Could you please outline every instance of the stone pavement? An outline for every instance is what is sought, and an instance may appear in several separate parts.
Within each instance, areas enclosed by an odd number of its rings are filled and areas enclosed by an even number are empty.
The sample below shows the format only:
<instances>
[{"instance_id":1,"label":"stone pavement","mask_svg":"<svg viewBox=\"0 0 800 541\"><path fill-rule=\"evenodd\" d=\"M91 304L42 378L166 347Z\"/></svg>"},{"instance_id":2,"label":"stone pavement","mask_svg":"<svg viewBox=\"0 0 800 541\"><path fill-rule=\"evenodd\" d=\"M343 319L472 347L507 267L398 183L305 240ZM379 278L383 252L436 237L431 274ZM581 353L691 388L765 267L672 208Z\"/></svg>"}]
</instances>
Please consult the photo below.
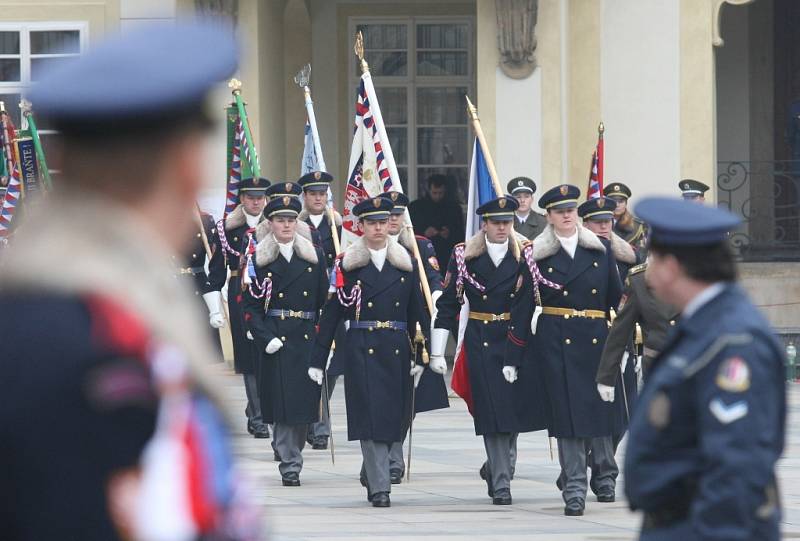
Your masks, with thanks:
<instances>
[{"instance_id":1,"label":"stone pavement","mask_svg":"<svg viewBox=\"0 0 800 541\"><path fill-rule=\"evenodd\" d=\"M462 400L453 397L449 409L418 415L415 422L411 482L393 486L391 509L374 509L367 503L364 489L359 485L360 449L357 442L347 442L343 385L337 386L332 405L337 464L332 465L329 451L305 450L305 463L299 488L282 488L276 462L272 462L271 440L257 440L246 434L244 413L245 397L241 378L220 363L215 369L224 388L224 398L238 415L234 445L240 464L254 486L259 503L265 505L271 540L288 541L312 540L329 541L364 539L387 541L417 539L456 541L472 539L491 540L611 541L635 539L640 517L629 511L624 501L608 504L598 504L590 493L584 517L564 517L561 497L554 483L559 471L557 460L551 460L546 435L541 432L520 435L519 459L512 487L514 506L500 507L492 505L477 471L484 459L483 441L474 435L472 421ZM784 539L800 539L800 431L790 429L785 457L780 464L781 489L784 502ZM790 387L790 427L800 408L800 385ZM617 457L621 464L624 441Z\"/></svg>"}]
</instances>

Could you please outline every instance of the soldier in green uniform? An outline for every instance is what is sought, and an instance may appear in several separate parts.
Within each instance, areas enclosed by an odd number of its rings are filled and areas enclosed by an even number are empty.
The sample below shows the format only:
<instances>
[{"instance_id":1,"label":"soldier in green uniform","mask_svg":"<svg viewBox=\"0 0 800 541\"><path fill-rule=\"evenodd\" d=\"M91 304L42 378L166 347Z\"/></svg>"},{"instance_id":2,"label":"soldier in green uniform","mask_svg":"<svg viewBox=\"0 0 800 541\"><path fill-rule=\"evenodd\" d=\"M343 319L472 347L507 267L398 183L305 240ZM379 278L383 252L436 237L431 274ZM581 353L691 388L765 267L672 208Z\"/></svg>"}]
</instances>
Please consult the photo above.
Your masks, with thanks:
<instances>
[{"instance_id":1,"label":"soldier in green uniform","mask_svg":"<svg viewBox=\"0 0 800 541\"><path fill-rule=\"evenodd\" d=\"M514 230L529 240L533 240L538 235L542 232L547 224L546 218L542 215L532 210L534 199L533 195L537 188L535 183L532 179L525 177L516 177L507 183L507 192L516 199L519 205L518 209L515 211Z\"/></svg>"},{"instance_id":2,"label":"soldier in green uniform","mask_svg":"<svg viewBox=\"0 0 800 541\"><path fill-rule=\"evenodd\" d=\"M614 224L613 231L623 239L637 249L644 250L646 244L647 230L646 224L631 213L628 209L628 202L632 194L630 188L623 183L615 182L606 186L603 191L603 195L614 200L617 204L614 213Z\"/></svg>"}]
</instances>

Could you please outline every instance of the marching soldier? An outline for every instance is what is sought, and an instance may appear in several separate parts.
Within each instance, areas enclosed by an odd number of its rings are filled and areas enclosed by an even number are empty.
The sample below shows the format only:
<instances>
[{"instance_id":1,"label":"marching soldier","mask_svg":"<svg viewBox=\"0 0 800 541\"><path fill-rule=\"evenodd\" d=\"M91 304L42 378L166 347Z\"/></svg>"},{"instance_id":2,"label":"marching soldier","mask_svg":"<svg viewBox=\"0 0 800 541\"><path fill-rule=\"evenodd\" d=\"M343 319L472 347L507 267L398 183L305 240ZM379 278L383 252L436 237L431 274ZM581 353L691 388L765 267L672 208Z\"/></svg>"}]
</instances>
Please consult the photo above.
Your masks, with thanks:
<instances>
[{"instance_id":1,"label":"marching soldier","mask_svg":"<svg viewBox=\"0 0 800 541\"><path fill-rule=\"evenodd\" d=\"M535 183L532 179L525 177L518 177L511 180L507 185L507 192L517 199L519 207L515 213L514 226L515 231L529 240L533 239L543 231L547 223L546 218L532 209L534 200L533 195L536 191L537 187Z\"/></svg>"},{"instance_id":2,"label":"marching soldier","mask_svg":"<svg viewBox=\"0 0 800 541\"><path fill-rule=\"evenodd\" d=\"M347 339L337 347L343 352L348 433L348 440L360 440L363 460L361 481L367 490L367 497L374 507L389 507L391 490L389 452L392 443L401 441L410 417L412 377L424 369L419 364L410 368L411 350L410 340L418 321L424 326L429 321L424 309L415 263L404 248L388 237L388 219L392 203L382 196L363 200L352 210L357 217L364 236L348 247L336 263L336 292L328 301L323 309L308 376L321 385L332 340L340 321L347 320Z\"/></svg>"},{"instance_id":3,"label":"marching soldier","mask_svg":"<svg viewBox=\"0 0 800 541\"><path fill-rule=\"evenodd\" d=\"M513 502L510 488L516 454L517 433L545 429L546 421L541 407L537 407L538 396L527 392L530 384L525 379L537 377L533 371L505 362L504 355L511 317L510 308L521 286L520 264L510 244L516 241L512 223L518 204L514 197L504 196L485 203L475 211L482 219L481 231L464 243L457 244L448 266L444 292L437 302L437 313L431 338L431 366L445 365L444 354L449 332L458 333L457 317L465 300L469 302L469 318L464 337L469 378L474 404L472 410L476 435L483 437L487 460L480 469L480 475L486 482L493 505L509 505Z\"/></svg>"},{"instance_id":4,"label":"marching soldier","mask_svg":"<svg viewBox=\"0 0 800 541\"><path fill-rule=\"evenodd\" d=\"M274 198L281 199L285 197L299 198L302 193L302 188L297 183L291 182L275 182L268 187L265 193L268 202Z\"/></svg>"},{"instance_id":5,"label":"marching soldier","mask_svg":"<svg viewBox=\"0 0 800 541\"><path fill-rule=\"evenodd\" d=\"M328 192L333 176L326 172L314 171L302 176L297 183L302 189L304 208L297 219L306 222L312 229L313 242L322 248L325 256L325 265L330 275L337 254L333 238L335 230L341 239L341 216L337 211L328 208ZM330 416L327 407L330 401L326 401L322 417L318 422L310 425L307 440L314 450L323 450L328 448L328 440L330 436L331 426ZM327 373L329 400L332 395L338 378L343 373L343 358L334 352ZM336 334L335 343L343 343L345 326L341 325ZM333 213L333 224L329 217Z\"/></svg>"},{"instance_id":6,"label":"marching soldier","mask_svg":"<svg viewBox=\"0 0 800 541\"><path fill-rule=\"evenodd\" d=\"M210 128L208 94L236 68L236 47L231 33L216 26L177 21L173 26L135 29L93 47L68 67L43 74L29 96L57 131L64 152L58 165L65 181L26 216L36 226L22 228L4 256L0 300L0 392L5 404L0 410L0 530L4 539L27 540L72 538L85 541L135 539L261 539L260 520L251 502L242 498L227 431L212 382L203 373L214 358L207 332L197 316L197 299L186 282L175 280L171 253L185 254L196 231L196 198L202 187L202 158ZM175 448L203 458L201 476L176 457ZM173 427L179 426L194 438L179 437ZM198 42L209 48L197 55ZM195 508L188 510L188 494Z\"/></svg>"},{"instance_id":7,"label":"marching soldier","mask_svg":"<svg viewBox=\"0 0 800 541\"><path fill-rule=\"evenodd\" d=\"M605 197L597 197L586 201L578 207L578 213L582 220L582 225L600 237L609 240L613 254L617 263L620 279L624 281L630 268L637 264L638 255L634 248L613 231L613 213L617 203L613 200Z\"/></svg>"},{"instance_id":8,"label":"marching soldier","mask_svg":"<svg viewBox=\"0 0 800 541\"><path fill-rule=\"evenodd\" d=\"M571 185L560 185L542 195L538 204L547 211L548 227L534 241L532 255L544 277L562 286L562 290L541 288L541 315L534 313L530 302L521 302L515 307L522 315L514 314L515 333L529 323L533 332L529 344L531 360L541 373L549 400L550 435L558 439L559 458L564 478L562 496L566 504L565 516L583 515L587 488L587 448L591 453L594 484L599 502L613 502L615 498L615 484L618 470L614 457L612 435L621 422L622 410L617 405L603 402L596 393L595 377L606 335L609 310L617 306L621 288L618 272L609 241L601 238L578 224L576 209L581 190Z\"/></svg>"},{"instance_id":9,"label":"marching soldier","mask_svg":"<svg viewBox=\"0 0 800 541\"><path fill-rule=\"evenodd\" d=\"M256 438L269 438L269 428L263 421L260 408L255 371L255 364L258 354L245 326L240 302L242 279L241 273L249 243L257 225L263 220L262 212L266 203L266 190L271 184L266 178L246 178L241 181L239 187L240 204L225 218L217 222L211 239L213 253L209 266L210 297L215 295L221 305L221 291L227 282L227 297L234 354L234 365L236 372L243 375L247 399L247 431ZM211 326L219 325L220 321L211 316Z\"/></svg>"},{"instance_id":10,"label":"marching soldier","mask_svg":"<svg viewBox=\"0 0 800 541\"><path fill-rule=\"evenodd\" d=\"M628 209L628 202L631 196L631 191L629 187L622 183L616 182L606 186L603 191L603 195L614 200L617 205L614 211L614 224L613 231L623 239L637 249L643 250L646 243L647 229L645 223L631 213Z\"/></svg>"},{"instance_id":11,"label":"marching soldier","mask_svg":"<svg viewBox=\"0 0 800 541\"><path fill-rule=\"evenodd\" d=\"M701 204L705 203L705 192L709 190L709 186L699 181L691 179L683 179L678 184L682 196L685 200Z\"/></svg>"},{"instance_id":12,"label":"marching soldier","mask_svg":"<svg viewBox=\"0 0 800 541\"><path fill-rule=\"evenodd\" d=\"M406 249L413 259L413 242L417 245L431 292L433 305L442 294L442 285L438 261L431 241L422 235L414 235L413 230L404 226L404 219L409 200L405 194L395 191L380 194L392 202L388 226L390 237ZM415 409L413 414L449 407L446 385L441 373L426 369L415 383ZM394 442L390 450L390 474L392 484L401 484L405 470L405 464L403 454L403 441Z\"/></svg>"},{"instance_id":13,"label":"marching soldier","mask_svg":"<svg viewBox=\"0 0 800 541\"><path fill-rule=\"evenodd\" d=\"M637 204L637 213L650 224L651 234L647 278L657 297L681 310L681 318L654 360L650 376L631 421L625 461L625 490L631 509L645 511L640 540L651 541L666 539L698 540L703 539L779 540L780 536L780 499L774 470L784 448L786 409L784 374L784 354L769 325L736 282L736 264L726 237L740 222L739 218L724 210L667 198L652 198Z\"/></svg>"},{"instance_id":14,"label":"marching soldier","mask_svg":"<svg viewBox=\"0 0 800 541\"><path fill-rule=\"evenodd\" d=\"M647 262L631 268L625 281L625 288L616 317L612 323L603 351L597 374L598 391L603 400L613 402L615 398L615 384L621 360L633 341L637 324L641 327L643 340L641 370L644 379L648 376L653 360L660 352L670 329L676 325L680 314L674 308L659 300L654 296L646 281ZM633 360L629 358L628 365Z\"/></svg>"},{"instance_id":15,"label":"marching soldier","mask_svg":"<svg viewBox=\"0 0 800 541\"><path fill-rule=\"evenodd\" d=\"M299 475L303 464L302 453L309 424L318 421L320 388L307 377L308 364L302 360L309 358L319 312L327 296L328 278L322 253L310 240L296 232L297 217L302 207L299 198L288 195L274 195L264 212L271 226L271 232L259 241L255 253L255 276L243 294L243 307L246 321L260 355L256 372L258 377L258 392L264 421L273 425L273 446L281 461L279 467L283 486L300 486Z\"/></svg>"}]
</instances>

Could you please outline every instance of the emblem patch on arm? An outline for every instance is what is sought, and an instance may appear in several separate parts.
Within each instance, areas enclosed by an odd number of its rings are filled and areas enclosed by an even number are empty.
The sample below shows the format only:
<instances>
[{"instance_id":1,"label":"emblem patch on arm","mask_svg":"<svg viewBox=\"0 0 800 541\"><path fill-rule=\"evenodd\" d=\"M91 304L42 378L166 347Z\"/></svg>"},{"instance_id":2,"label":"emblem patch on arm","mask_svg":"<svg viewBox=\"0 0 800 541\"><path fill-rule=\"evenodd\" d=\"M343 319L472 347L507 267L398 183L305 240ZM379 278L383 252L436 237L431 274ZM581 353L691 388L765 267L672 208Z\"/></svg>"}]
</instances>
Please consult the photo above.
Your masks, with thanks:
<instances>
[{"instance_id":1,"label":"emblem patch on arm","mask_svg":"<svg viewBox=\"0 0 800 541\"><path fill-rule=\"evenodd\" d=\"M745 360L740 357L733 357L726 360L721 364L715 381L718 387L725 391L736 393L746 391L750 385L750 370Z\"/></svg>"}]
</instances>

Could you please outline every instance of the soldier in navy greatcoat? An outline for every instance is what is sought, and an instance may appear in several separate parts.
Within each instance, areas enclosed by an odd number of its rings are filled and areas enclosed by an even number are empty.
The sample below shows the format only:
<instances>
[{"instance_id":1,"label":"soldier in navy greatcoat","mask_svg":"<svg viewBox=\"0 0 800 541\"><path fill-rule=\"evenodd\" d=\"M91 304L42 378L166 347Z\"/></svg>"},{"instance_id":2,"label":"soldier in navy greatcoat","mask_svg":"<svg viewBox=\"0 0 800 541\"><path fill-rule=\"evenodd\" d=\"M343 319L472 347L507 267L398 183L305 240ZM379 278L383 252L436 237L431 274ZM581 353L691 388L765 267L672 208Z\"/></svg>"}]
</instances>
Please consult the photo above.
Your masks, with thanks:
<instances>
[{"instance_id":1,"label":"soldier in navy greatcoat","mask_svg":"<svg viewBox=\"0 0 800 541\"><path fill-rule=\"evenodd\" d=\"M209 266L210 297L215 294L221 306L221 291L227 283L227 299L234 354L234 366L237 373L243 374L247 399L247 430L257 438L269 438L269 430L267 425L263 423L258 395L254 364L257 358L258 353L253 342L247 335L241 305L242 268L251 237L254 233L256 227L263 219L262 212L266 203L265 191L271 184L266 178L246 178L241 181L239 187L240 204L226 217L217 223L211 240L213 253ZM212 326L222 325L212 314L211 321Z\"/></svg>"},{"instance_id":2,"label":"soldier in navy greatcoat","mask_svg":"<svg viewBox=\"0 0 800 541\"><path fill-rule=\"evenodd\" d=\"M336 262L336 291L323 308L309 372L311 378L321 384L331 343L338 325L343 320L347 321L347 339L337 347L344 353L345 394L349 440L360 440L363 459L362 482L374 507L389 507L391 488L389 454L391 443L401 441L410 420L412 377L423 370L422 365L411 366L411 344L418 321L427 326L429 320L425 312L415 263L404 248L388 236L388 218L392 203L382 196L365 200L354 207L353 212L358 218L363 237L351 244Z\"/></svg>"},{"instance_id":3,"label":"soldier in navy greatcoat","mask_svg":"<svg viewBox=\"0 0 800 541\"><path fill-rule=\"evenodd\" d=\"M786 398L784 378L784 354L769 325L736 282L736 265L726 236L741 222L739 218L724 210L667 198L652 198L638 203L636 211L651 226L650 257L645 275L657 298L681 310L681 317L658 354L631 421L625 460L625 491L631 508L645 511L641 534L642 541L719 539L732 540L780 540L781 509L775 469L784 447L786 415Z\"/></svg>"},{"instance_id":4,"label":"soldier in navy greatcoat","mask_svg":"<svg viewBox=\"0 0 800 541\"><path fill-rule=\"evenodd\" d=\"M328 279L321 250L305 237L297 233L297 216L302 208L299 200L294 196L274 194L264 212L271 226L270 233L259 240L255 253L254 274L243 294L243 307L247 326L252 334L259 353L256 370L262 415L266 423L273 424L273 446L281 461L279 468L284 486L300 486L299 476L303 462L301 453L305 443L308 424L318 421L320 388L307 377L308 364L302 361L309 359L319 312L327 297Z\"/></svg>"}]
</instances>

